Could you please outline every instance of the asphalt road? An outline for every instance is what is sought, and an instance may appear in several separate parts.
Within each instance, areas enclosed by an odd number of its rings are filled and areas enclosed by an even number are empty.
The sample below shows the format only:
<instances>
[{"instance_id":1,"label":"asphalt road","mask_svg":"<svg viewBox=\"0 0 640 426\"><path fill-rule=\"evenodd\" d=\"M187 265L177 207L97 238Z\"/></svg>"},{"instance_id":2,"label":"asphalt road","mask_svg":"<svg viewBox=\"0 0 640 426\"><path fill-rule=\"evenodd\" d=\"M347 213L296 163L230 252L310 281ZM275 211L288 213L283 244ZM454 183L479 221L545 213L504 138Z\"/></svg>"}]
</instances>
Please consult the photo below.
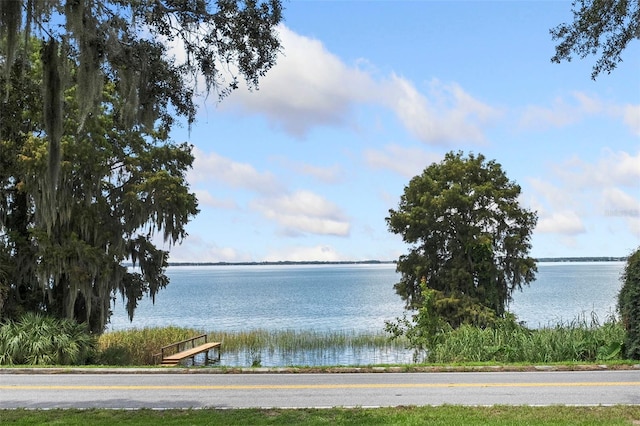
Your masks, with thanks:
<instances>
[{"instance_id":1,"label":"asphalt road","mask_svg":"<svg viewBox=\"0 0 640 426\"><path fill-rule=\"evenodd\" d=\"M555 404L578 405L640 404L640 370L618 371L558 372L398 373L283 374L168 374L164 373L110 374L0 374L0 408L44 409L49 408L111 408L124 409L147 408L159 409L176 408L211 408L280 407L284 408L353 406L370 407L408 405L437 405L446 404L469 405L551 405Z\"/></svg>"}]
</instances>

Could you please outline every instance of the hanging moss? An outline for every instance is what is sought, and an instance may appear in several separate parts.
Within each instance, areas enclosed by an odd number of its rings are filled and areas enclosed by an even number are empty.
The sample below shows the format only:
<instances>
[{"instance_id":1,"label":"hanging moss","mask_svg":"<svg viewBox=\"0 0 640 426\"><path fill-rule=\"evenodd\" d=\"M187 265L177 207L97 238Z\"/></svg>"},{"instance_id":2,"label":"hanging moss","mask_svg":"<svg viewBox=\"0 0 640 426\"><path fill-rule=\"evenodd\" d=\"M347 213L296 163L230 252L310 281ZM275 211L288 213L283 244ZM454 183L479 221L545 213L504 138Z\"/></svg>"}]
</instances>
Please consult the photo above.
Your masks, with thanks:
<instances>
[{"instance_id":1,"label":"hanging moss","mask_svg":"<svg viewBox=\"0 0 640 426\"><path fill-rule=\"evenodd\" d=\"M87 116L95 110L101 98L103 83L103 74L100 65L105 49L103 36L98 33L101 31L99 22L92 13L92 2L76 1L68 1L67 6L67 27L76 36L79 54L77 74L77 89L76 94L79 111L79 132L83 129Z\"/></svg>"},{"instance_id":2,"label":"hanging moss","mask_svg":"<svg viewBox=\"0 0 640 426\"><path fill-rule=\"evenodd\" d=\"M11 68L18 49L18 38L22 16L22 1L17 0L13 1L0 1L0 39L5 38L6 40L5 66L3 71L5 79L8 85L10 80L9 77ZM7 88L5 96L8 96L8 87Z\"/></svg>"},{"instance_id":3,"label":"hanging moss","mask_svg":"<svg viewBox=\"0 0 640 426\"><path fill-rule=\"evenodd\" d=\"M147 294L153 298L168 282L165 272L167 253L152 242L158 232L170 246L186 236L185 225L198 211L195 195L190 192L184 176L193 161L190 146L176 146L168 137L176 115L185 117L190 126L197 113L193 95L199 92L196 82L204 75L206 92L229 93L225 86L237 87L237 77L221 78L218 65L224 61L229 72L244 76L250 88L274 63L279 47L276 30L280 17L280 0L238 1L212 1L30 0L0 0L0 68L11 67L10 102L3 104L3 111L11 111L14 118L0 120L0 131L12 131L16 162L2 167L24 196L5 197L7 216L24 218L9 225L0 212L0 228L15 251L10 257L20 271L16 285L10 288L11 317L23 310L42 310L57 316L89 321L91 331L100 333L110 317L110 303L120 291L132 316L139 300ZM184 45L187 59L171 57L166 41ZM141 272L131 272L121 264L133 260ZM41 57L31 49L39 44Z\"/></svg>"},{"instance_id":4,"label":"hanging moss","mask_svg":"<svg viewBox=\"0 0 640 426\"><path fill-rule=\"evenodd\" d=\"M44 178L46 185L42 189L43 207L48 207L48 211L42 216L49 230L55 220L55 203L61 156L61 141L63 130L63 88L61 76L61 63L59 55L59 45L56 40L52 39L44 43L42 51L43 81L43 124L48 137L48 163L47 172Z\"/></svg>"}]
</instances>

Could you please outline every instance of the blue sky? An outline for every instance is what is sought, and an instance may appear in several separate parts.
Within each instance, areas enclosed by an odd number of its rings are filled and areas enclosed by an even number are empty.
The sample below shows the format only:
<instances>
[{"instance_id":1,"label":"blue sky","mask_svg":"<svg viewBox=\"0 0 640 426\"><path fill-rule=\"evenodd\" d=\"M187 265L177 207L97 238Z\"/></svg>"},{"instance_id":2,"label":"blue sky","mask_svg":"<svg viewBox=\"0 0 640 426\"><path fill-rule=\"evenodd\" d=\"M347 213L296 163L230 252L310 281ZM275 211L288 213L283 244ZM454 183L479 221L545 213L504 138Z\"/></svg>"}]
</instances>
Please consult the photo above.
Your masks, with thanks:
<instances>
[{"instance_id":1,"label":"blue sky","mask_svg":"<svg viewBox=\"0 0 640 426\"><path fill-rule=\"evenodd\" d=\"M199 199L201 212L187 227L189 235L180 245L171 248L170 261L220 262L300 260L395 260L408 249L399 236L389 233L384 219L397 204L407 182L450 150L479 153L501 164L508 177L522 186L521 205L538 212L539 220L533 236L531 255L538 257L581 256L624 256L640 245L640 44L636 39L623 54L624 61L611 75L602 75L594 82L590 77L595 57L559 64L549 62L555 48L548 29L572 19L570 1L285 1L284 24L278 29L284 49L277 65L262 79L259 91L238 90L219 104L213 95L202 101L198 117L190 133L184 128L174 130L173 139L193 143L196 160L187 178Z\"/></svg>"}]
</instances>

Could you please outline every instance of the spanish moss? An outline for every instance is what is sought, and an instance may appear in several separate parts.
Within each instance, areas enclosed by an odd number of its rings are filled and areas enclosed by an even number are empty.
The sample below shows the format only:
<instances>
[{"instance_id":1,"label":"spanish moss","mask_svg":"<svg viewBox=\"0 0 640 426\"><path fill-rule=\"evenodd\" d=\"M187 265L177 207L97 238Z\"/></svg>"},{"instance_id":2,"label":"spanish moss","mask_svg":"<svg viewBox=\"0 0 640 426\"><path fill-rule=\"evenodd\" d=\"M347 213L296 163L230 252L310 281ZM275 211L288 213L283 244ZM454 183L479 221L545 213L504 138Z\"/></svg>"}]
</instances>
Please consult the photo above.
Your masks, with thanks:
<instances>
[{"instance_id":1,"label":"spanish moss","mask_svg":"<svg viewBox=\"0 0 640 426\"><path fill-rule=\"evenodd\" d=\"M280 46L276 31L281 18L280 0L237 1L219 0L166 0L126 2L119 0L0 0L0 86L5 88L0 125L1 202L4 213L0 215L0 256L13 266L8 271L8 287L0 281L0 320L18 318L21 312L35 311L88 323L91 332L101 333L110 319L111 305L120 294L131 318L142 297L154 297L170 282L165 274L168 254L153 243L157 234L169 247L186 236L186 225L197 212L197 201L184 176L193 163L192 146L171 141L168 136L177 117L191 125L196 115L196 97L214 91L223 97L236 87L240 76L250 88L255 88L259 77L274 65ZM188 52L185 60L171 56L168 41ZM201 93L196 83L201 75L207 85ZM123 264L133 262L138 269L128 270ZM236 75L223 76L223 70Z\"/></svg>"}]
</instances>

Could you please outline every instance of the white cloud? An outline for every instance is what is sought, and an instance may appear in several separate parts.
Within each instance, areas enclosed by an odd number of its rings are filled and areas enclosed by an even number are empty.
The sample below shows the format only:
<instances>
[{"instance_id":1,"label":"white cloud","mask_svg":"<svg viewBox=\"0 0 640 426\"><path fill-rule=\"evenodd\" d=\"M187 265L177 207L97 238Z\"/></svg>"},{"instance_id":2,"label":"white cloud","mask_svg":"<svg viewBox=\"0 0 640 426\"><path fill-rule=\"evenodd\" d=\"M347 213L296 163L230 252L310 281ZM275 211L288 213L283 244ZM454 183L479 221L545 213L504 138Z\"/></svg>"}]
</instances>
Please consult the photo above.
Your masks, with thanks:
<instances>
[{"instance_id":1,"label":"white cloud","mask_svg":"<svg viewBox=\"0 0 640 426\"><path fill-rule=\"evenodd\" d=\"M299 164L294 168L299 172L305 175L311 176L319 181L326 183L336 183L340 182L344 180L344 173L343 169L339 165L335 165L328 167L321 167L308 164Z\"/></svg>"},{"instance_id":2,"label":"white cloud","mask_svg":"<svg viewBox=\"0 0 640 426\"><path fill-rule=\"evenodd\" d=\"M287 234L292 235L303 233L326 235L347 236L350 231L350 224L341 211L337 206L316 194L309 191L300 191L290 194L256 201L251 205L266 217L279 223Z\"/></svg>"},{"instance_id":3,"label":"white cloud","mask_svg":"<svg viewBox=\"0 0 640 426\"><path fill-rule=\"evenodd\" d=\"M596 114L602 110L602 106L599 101L582 93L577 92L572 94L572 99L568 101L561 97L557 97L549 107L542 107L533 105L526 107L520 119L520 126L526 128L533 128L538 129L552 127L563 127L578 122L588 115Z\"/></svg>"},{"instance_id":4,"label":"white cloud","mask_svg":"<svg viewBox=\"0 0 640 426\"><path fill-rule=\"evenodd\" d=\"M220 247L213 243L205 241L197 235L189 235L182 243L172 247L169 261L174 263L185 262L235 262L252 261L251 256L247 254L244 254L233 248L227 247Z\"/></svg>"},{"instance_id":5,"label":"white cloud","mask_svg":"<svg viewBox=\"0 0 640 426\"><path fill-rule=\"evenodd\" d=\"M561 97L555 98L550 106L545 107L534 105L527 106L521 115L519 121L520 127L528 129L545 129L551 127L563 127L577 123L589 117L600 115L622 120L634 135L640 136L640 105L629 104L622 106L593 97L581 92L573 92L568 99Z\"/></svg>"},{"instance_id":6,"label":"white cloud","mask_svg":"<svg viewBox=\"0 0 640 426\"><path fill-rule=\"evenodd\" d=\"M618 188L608 188L603 191L603 198L607 207L606 211L609 215L626 217L633 216L640 216L640 200L626 193ZM640 186L638 187L639 193L636 195L640 196Z\"/></svg>"},{"instance_id":7,"label":"white cloud","mask_svg":"<svg viewBox=\"0 0 640 426\"><path fill-rule=\"evenodd\" d=\"M265 194L271 194L282 190L282 186L272 174L268 172L258 172L251 164L237 162L221 156L216 153L206 153L195 147L193 153L195 157L193 168L187 173L187 179L191 185L204 182L212 182L223 183L235 188L239 188L246 189Z\"/></svg>"},{"instance_id":8,"label":"white cloud","mask_svg":"<svg viewBox=\"0 0 640 426\"><path fill-rule=\"evenodd\" d=\"M385 89L385 102L391 106L401 121L409 131L421 141L431 144L449 144L455 141L462 141L476 143L484 141L483 127L501 114L498 110L473 98L458 85L454 83L446 85L435 79L430 82L428 95L421 94L409 81L393 74Z\"/></svg>"},{"instance_id":9,"label":"white cloud","mask_svg":"<svg viewBox=\"0 0 640 426\"><path fill-rule=\"evenodd\" d=\"M581 114L589 115L601 113L606 106L598 99L581 92L573 92L572 94L573 98L577 101L578 105L576 108Z\"/></svg>"},{"instance_id":10,"label":"white cloud","mask_svg":"<svg viewBox=\"0 0 640 426\"><path fill-rule=\"evenodd\" d=\"M197 198L200 207L205 206L224 209L237 209L238 207L237 203L233 200L228 198L224 199L217 198L213 196L206 190L197 189L194 192Z\"/></svg>"},{"instance_id":11,"label":"white cloud","mask_svg":"<svg viewBox=\"0 0 640 426\"><path fill-rule=\"evenodd\" d=\"M571 201L570 197L567 197L566 189L560 188L550 182L537 178L528 180L535 194L541 199L546 201L546 203L541 203L538 199L534 199L535 209L541 212L545 211L543 205L548 204L555 208L565 208Z\"/></svg>"},{"instance_id":12,"label":"white cloud","mask_svg":"<svg viewBox=\"0 0 640 426\"><path fill-rule=\"evenodd\" d=\"M449 144L456 141L473 142L484 142L483 129L491 120L499 115L498 111L474 98L455 83L446 85L435 79L429 84L428 93L424 95L409 81L394 74L385 79L376 79L371 71L348 65L326 49L321 41L296 34L285 26L280 26L280 35L284 51L277 63L261 81L259 91L251 93L245 88L238 89L219 107L224 110L263 115L274 125L297 137L303 137L315 126L351 126L352 112L358 105L373 105L387 108L396 115L408 131L421 141L431 144Z\"/></svg>"},{"instance_id":13,"label":"white cloud","mask_svg":"<svg viewBox=\"0 0 640 426\"><path fill-rule=\"evenodd\" d=\"M601 174L609 177L608 182L637 188L640 183L640 149L635 156L626 152L610 152L609 156L599 163L600 170L608 171Z\"/></svg>"},{"instance_id":14,"label":"white cloud","mask_svg":"<svg viewBox=\"0 0 640 426\"><path fill-rule=\"evenodd\" d=\"M312 127L320 125L340 125L345 123L354 103L369 98L373 88L373 82L368 74L356 68L348 67L337 57L325 49L320 41L299 35L284 26L280 26L279 33L284 50L277 63L261 81L259 91L251 93L244 88L238 90L222 105L223 109L229 107L236 110L240 107L249 112L265 115L273 124L298 137L304 136Z\"/></svg>"},{"instance_id":15,"label":"white cloud","mask_svg":"<svg viewBox=\"0 0 640 426\"><path fill-rule=\"evenodd\" d=\"M538 212L540 217L536 231L542 233L550 233L573 236L586 232L585 220L590 219L589 228L603 227L607 221L615 217L623 218L630 233L638 235L640 216L640 152L634 155L623 151L616 152L604 150L602 156L594 162L587 162L577 157L556 165L547 180L533 179L529 181L533 194L531 203Z\"/></svg>"},{"instance_id":16,"label":"white cloud","mask_svg":"<svg viewBox=\"0 0 640 426\"><path fill-rule=\"evenodd\" d=\"M623 219L630 233L640 238L640 184L636 193L636 197L630 195L617 188L609 188L604 191L603 197L605 205L605 214L610 217L617 217Z\"/></svg>"},{"instance_id":17,"label":"white cloud","mask_svg":"<svg viewBox=\"0 0 640 426\"><path fill-rule=\"evenodd\" d=\"M316 245L318 246L306 247L301 247L299 246L276 250L271 251L264 259L264 261L338 261L347 260L330 246L322 245Z\"/></svg>"},{"instance_id":18,"label":"white cloud","mask_svg":"<svg viewBox=\"0 0 640 426\"><path fill-rule=\"evenodd\" d=\"M588 163L576 157L558 165L556 172L568 185L578 188L600 188L612 186L624 186L634 188L638 188L640 180L640 149L635 155L624 151L615 152L610 150L604 150L600 159L594 163Z\"/></svg>"},{"instance_id":19,"label":"white cloud","mask_svg":"<svg viewBox=\"0 0 640 426\"><path fill-rule=\"evenodd\" d=\"M284 186L270 173L259 172L249 164L236 162L215 153L207 154L196 148L194 152L195 157L193 170L190 171L187 177L191 185L205 184L213 182L218 186L223 184L235 188L240 188L262 195L261 199L251 201L250 206L268 219L276 222L281 226L283 234L291 236L298 236L305 233L325 235L348 236L350 231L350 224L339 207L311 191L303 190L290 194ZM195 192L202 206L230 209L238 208L237 202L232 199L218 199L205 189L197 188ZM339 173L339 168L324 169L307 165L297 165L308 173L328 179Z\"/></svg>"},{"instance_id":20,"label":"white cloud","mask_svg":"<svg viewBox=\"0 0 640 426\"><path fill-rule=\"evenodd\" d=\"M640 136L640 104L638 105L626 105L623 109L622 115L625 123L630 129L635 136Z\"/></svg>"},{"instance_id":21,"label":"white cloud","mask_svg":"<svg viewBox=\"0 0 640 426\"><path fill-rule=\"evenodd\" d=\"M298 162L292 161L283 156L275 159L285 167L303 175L308 176L320 182L328 184L333 184L343 182L345 178L345 173L343 168L338 163L330 166L318 166L303 162Z\"/></svg>"},{"instance_id":22,"label":"white cloud","mask_svg":"<svg viewBox=\"0 0 640 426\"><path fill-rule=\"evenodd\" d=\"M623 217L628 219L632 229L635 227L635 221L640 220L640 188L639 186L636 198L630 195L618 188L608 188L603 191L604 212L606 216L615 217Z\"/></svg>"},{"instance_id":23,"label":"white cloud","mask_svg":"<svg viewBox=\"0 0 640 426\"><path fill-rule=\"evenodd\" d=\"M377 169L388 169L405 177L410 178L422 173L424 169L434 162L442 160L442 155L433 153L427 152L419 148L411 148L393 144L385 146L382 150L369 149L364 151L364 161L371 167Z\"/></svg>"},{"instance_id":24,"label":"white cloud","mask_svg":"<svg viewBox=\"0 0 640 426\"><path fill-rule=\"evenodd\" d=\"M536 230L541 233L551 233L571 236L583 233L586 231L585 227L580 217L575 212L566 210L555 212L547 216L542 216L539 220Z\"/></svg>"},{"instance_id":25,"label":"white cloud","mask_svg":"<svg viewBox=\"0 0 640 426\"><path fill-rule=\"evenodd\" d=\"M640 217L636 217L638 218L632 218L628 219L628 226L632 234L636 236L636 237L640 239Z\"/></svg>"}]
</instances>

